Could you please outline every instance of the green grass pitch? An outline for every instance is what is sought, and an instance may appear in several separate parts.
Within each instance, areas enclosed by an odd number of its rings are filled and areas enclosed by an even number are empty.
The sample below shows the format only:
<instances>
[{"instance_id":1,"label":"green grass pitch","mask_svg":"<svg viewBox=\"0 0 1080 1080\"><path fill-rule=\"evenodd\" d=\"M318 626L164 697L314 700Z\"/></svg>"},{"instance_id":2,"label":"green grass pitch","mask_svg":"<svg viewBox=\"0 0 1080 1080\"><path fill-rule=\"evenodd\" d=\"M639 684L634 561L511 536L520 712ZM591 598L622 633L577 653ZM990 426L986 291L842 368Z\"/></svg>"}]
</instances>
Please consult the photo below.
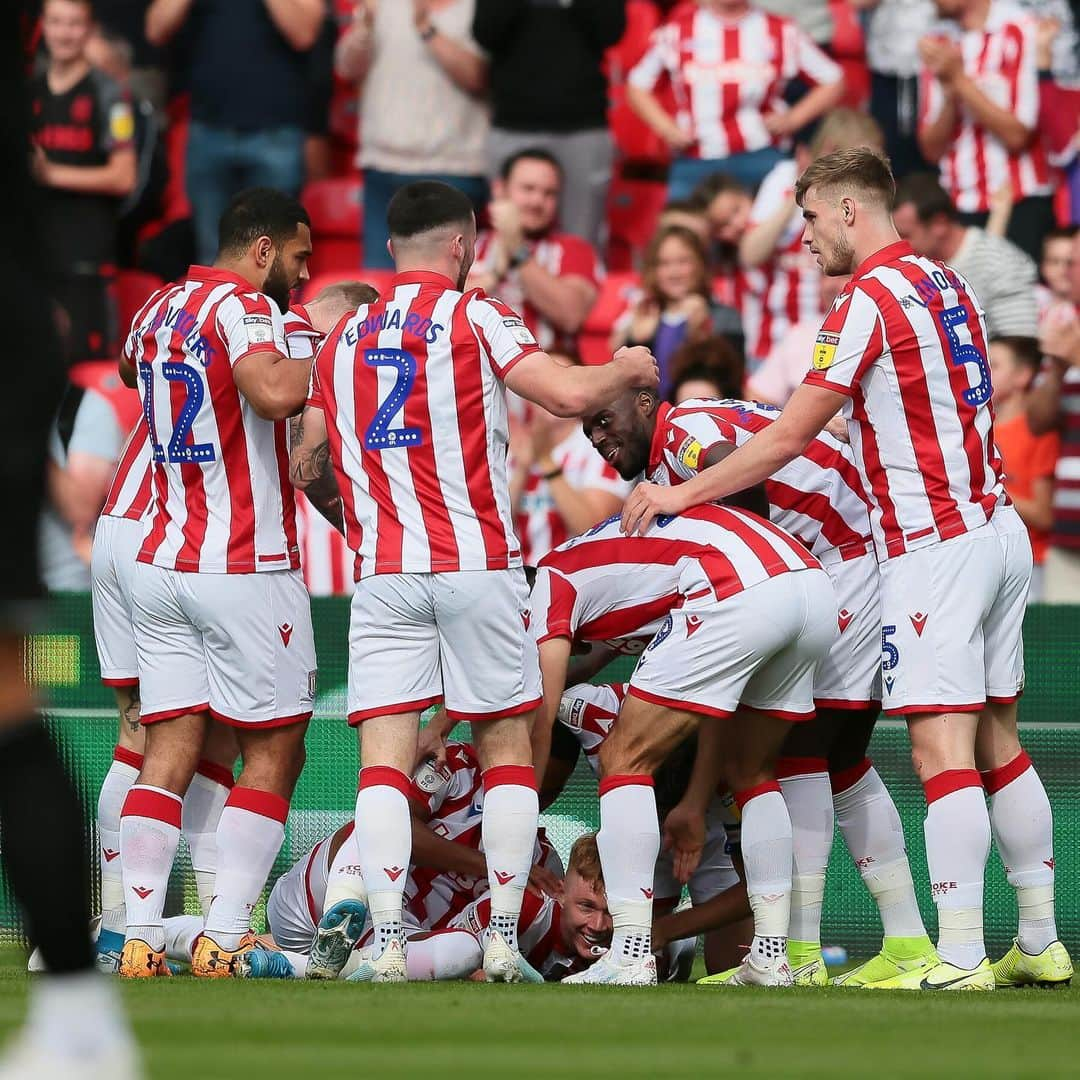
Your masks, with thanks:
<instances>
[{"instance_id":1,"label":"green grass pitch","mask_svg":"<svg viewBox=\"0 0 1080 1080\"><path fill-rule=\"evenodd\" d=\"M746 991L674 986L648 990L442 984L372 987L347 984L204 982L180 978L123 986L123 1000L134 1020L151 1080L320 1080L433 1076L523 1078L581 1077L589 1079L649 1077L895 1077L1075 1077L1080 1071L1080 989L924 995L833 990ZM27 980L17 955L0 956L0 1038L5 1037L22 1016Z\"/></svg>"}]
</instances>

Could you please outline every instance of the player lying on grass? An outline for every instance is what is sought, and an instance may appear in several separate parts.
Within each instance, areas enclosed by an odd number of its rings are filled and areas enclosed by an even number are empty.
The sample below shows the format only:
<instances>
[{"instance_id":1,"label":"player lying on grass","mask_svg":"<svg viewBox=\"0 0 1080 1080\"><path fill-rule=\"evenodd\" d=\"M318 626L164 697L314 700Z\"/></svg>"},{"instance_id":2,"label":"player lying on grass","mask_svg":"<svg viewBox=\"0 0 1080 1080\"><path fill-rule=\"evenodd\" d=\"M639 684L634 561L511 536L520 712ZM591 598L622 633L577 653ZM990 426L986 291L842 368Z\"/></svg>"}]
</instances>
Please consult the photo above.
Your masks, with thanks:
<instances>
[{"instance_id":1,"label":"player lying on grass","mask_svg":"<svg viewBox=\"0 0 1080 1080\"><path fill-rule=\"evenodd\" d=\"M815 558L789 534L748 511L707 504L689 514L658 519L644 536L624 536L614 518L557 548L541 562L532 597L532 629L539 648L544 694L543 718L533 726L534 760L538 771L547 766L551 732L566 683L568 661L575 641L647 640L612 733L600 751L600 849L614 926L613 947L602 961L573 981L653 986L657 977L650 939L654 869L661 845L652 775L689 734L699 729L699 744L689 796L665 821L677 850L698 850L704 845L706 806L722 780L741 808L743 858L756 929L750 953L732 980L734 984L791 985L786 953L792 866L791 822L774 773L775 762L792 723L813 717L813 673L836 637L836 599L831 583Z\"/></svg>"},{"instance_id":2,"label":"player lying on grass","mask_svg":"<svg viewBox=\"0 0 1080 1080\"><path fill-rule=\"evenodd\" d=\"M684 883L688 885L691 901L696 909L730 889L737 889L742 899L739 917L709 924L704 944L706 969L712 974L737 965L754 931L738 869L739 816L731 795L714 798L707 815L705 844L697 867L685 882L676 876L673 851L665 849L658 856L653 878L654 948L659 965L670 973L677 966L674 955L682 950L666 949L698 934L697 930L684 935L664 920L678 905ZM595 685L583 682L567 690L562 697L552 735L551 752L540 786L540 805L543 810L558 798L570 777L581 751L595 774L599 774L599 754L614 725L627 689L626 684ZM694 759L694 742L692 738L674 751L654 776L660 822L684 795ZM657 943L658 926L664 944Z\"/></svg>"},{"instance_id":3,"label":"player lying on grass","mask_svg":"<svg viewBox=\"0 0 1080 1080\"><path fill-rule=\"evenodd\" d=\"M524 898L517 931L523 959L522 978L531 982L555 981L585 968L606 951L611 939L611 922L594 834L586 834L574 842L565 879L552 886L555 899L530 887ZM236 974L250 978L302 978L310 974L314 927L321 925L323 903L318 875L309 878L307 869L319 859L314 850L277 883L267 911L271 933L263 947L248 954ZM416 895L406 901L406 966L409 981L465 979L482 974L483 940L491 915L491 895L486 890L433 928L422 926L423 902ZM372 962L373 931L363 904L354 900L339 926L339 937L347 958L337 975L350 981L370 981L376 970ZM306 926L313 928L304 940Z\"/></svg>"},{"instance_id":4,"label":"player lying on grass","mask_svg":"<svg viewBox=\"0 0 1080 1080\"><path fill-rule=\"evenodd\" d=\"M826 869L833 842L834 815L863 880L878 905L886 935L880 954L840 978L845 985L855 986L891 977L935 959L917 904L899 816L890 795L866 755L880 703L881 633L877 560L873 550L868 506L850 447L824 430L799 455L763 482L770 520L798 538L820 561L837 592L839 635L814 674L815 719L792 729L776 769L792 823L794 860L789 956L796 983L822 985L828 981L820 946L820 924ZM781 413L770 406L733 399L694 399L670 407L650 391L630 390L582 422L598 453L626 479L643 474L656 484L673 486L685 483L772 427Z\"/></svg>"}]
</instances>

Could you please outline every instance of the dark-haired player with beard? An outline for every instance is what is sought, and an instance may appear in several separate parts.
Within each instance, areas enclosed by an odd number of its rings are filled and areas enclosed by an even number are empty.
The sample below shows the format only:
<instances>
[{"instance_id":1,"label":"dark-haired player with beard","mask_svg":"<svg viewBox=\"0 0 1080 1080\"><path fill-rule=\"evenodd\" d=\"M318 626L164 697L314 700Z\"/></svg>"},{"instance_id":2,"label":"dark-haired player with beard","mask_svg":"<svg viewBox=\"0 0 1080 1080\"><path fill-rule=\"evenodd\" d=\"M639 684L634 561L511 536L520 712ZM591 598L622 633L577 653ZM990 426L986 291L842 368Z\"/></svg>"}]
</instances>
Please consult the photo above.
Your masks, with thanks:
<instances>
[{"instance_id":1,"label":"dark-haired player with beard","mask_svg":"<svg viewBox=\"0 0 1080 1080\"><path fill-rule=\"evenodd\" d=\"M463 288L475 255L476 225L472 205L460 191L438 181L417 181L398 190L388 207L389 246L397 272L378 303L362 306L330 334L316 356L302 438L292 451L292 477L304 489L334 470L343 502L347 541L357 555L350 631L349 722L364 727L355 832L375 935L369 978L383 983L406 980L401 901L412 847L408 799L421 710L442 701L451 720L470 722L484 777L483 841L491 891L491 919L484 932L484 973L490 981L518 981L525 976L516 933L539 815L528 728L541 694L536 647L530 639L528 590L514 528L506 461L508 440L506 388L562 417L580 415L629 386L659 382L655 360L646 349L622 349L609 364L589 368L562 366L544 352L520 317L503 303ZM318 977L335 977L339 971L320 963ZM324 922L341 916L331 907Z\"/></svg>"},{"instance_id":2,"label":"dark-haired player with beard","mask_svg":"<svg viewBox=\"0 0 1080 1080\"><path fill-rule=\"evenodd\" d=\"M255 188L237 195L220 219L218 257L213 267L192 266L186 278L155 293L136 315L124 348L124 361L138 373L151 442L153 502L133 578L132 605L146 742L144 761L121 811L120 838L127 931L119 972L132 978L166 974L162 913L168 879L180 833L182 798L196 770L211 721L235 727L244 769L227 800L216 830L218 869L205 932L194 949L192 972L200 977L229 975L236 955L252 945L248 921L280 846L292 791L304 760L303 740L312 705L316 665L308 596L300 575L293 492L288 480L287 417L300 411L306 396L311 364L289 357L282 316L291 289L306 280L311 241L308 215L296 201L271 189Z\"/></svg>"}]
</instances>

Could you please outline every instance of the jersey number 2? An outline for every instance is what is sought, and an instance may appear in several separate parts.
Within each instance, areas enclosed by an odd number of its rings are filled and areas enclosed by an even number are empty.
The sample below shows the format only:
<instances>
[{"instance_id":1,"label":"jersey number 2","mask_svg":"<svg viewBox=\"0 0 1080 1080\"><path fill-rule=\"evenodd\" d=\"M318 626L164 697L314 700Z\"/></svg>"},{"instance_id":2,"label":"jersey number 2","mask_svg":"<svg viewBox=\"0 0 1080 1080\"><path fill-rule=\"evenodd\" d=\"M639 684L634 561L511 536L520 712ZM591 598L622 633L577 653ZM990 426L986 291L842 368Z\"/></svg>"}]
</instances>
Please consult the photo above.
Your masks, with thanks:
<instances>
[{"instance_id":1,"label":"jersey number 2","mask_svg":"<svg viewBox=\"0 0 1080 1080\"><path fill-rule=\"evenodd\" d=\"M364 448L370 451L379 451L420 445L423 441L421 429L414 427L391 428L390 424L396 415L402 411L414 385L416 373L416 359L409 353L401 349L382 348L364 350L364 364L377 369L388 368L397 374L394 385L382 400L376 413L364 434Z\"/></svg>"},{"instance_id":2,"label":"jersey number 2","mask_svg":"<svg viewBox=\"0 0 1080 1080\"><path fill-rule=\"evenodd\" d=\"M161 374L171 383L181 383L185 388L185 398L178 415L173 422L173 429L167 450L158 442L152 402L153 386L153 370L150 364L139 363L139 372L145 387L143 403L146 418L151 437L153 457L156 462L183 463L202 463L216 460L216 451L210 443L187 443L194 423L203 405L205 391L203 382L197 373L184 363L166 362L161 365Z\"/></svg>"},{"instance_id":3,"label":"jersey number 2","mask_svg":"<svg viewBox=\"0 0 1080 1080\"><path fill-rule=\"evenodd\" d=\"M975 365L978 373L978 381L961 395L965 403L973 407L979 407L989 401L992 393L992 385L987 359L975 344L962 342L955 329L957 325L969 323L969 312L964 306L955 306L942 309L937 316L947 336L951 364L955 366Z\"/></svg>"}]
</instances>

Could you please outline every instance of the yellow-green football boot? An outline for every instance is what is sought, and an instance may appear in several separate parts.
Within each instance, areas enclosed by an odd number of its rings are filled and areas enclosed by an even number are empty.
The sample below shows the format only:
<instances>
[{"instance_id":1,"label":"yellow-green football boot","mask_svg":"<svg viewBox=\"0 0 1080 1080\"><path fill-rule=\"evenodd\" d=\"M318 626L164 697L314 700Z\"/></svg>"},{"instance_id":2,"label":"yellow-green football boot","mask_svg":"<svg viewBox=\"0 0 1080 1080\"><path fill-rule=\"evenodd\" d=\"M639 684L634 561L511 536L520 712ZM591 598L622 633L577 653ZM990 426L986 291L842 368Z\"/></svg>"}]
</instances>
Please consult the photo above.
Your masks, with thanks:
<instances>
[{"instance_id":1,"label":"yellow-green football boot","mask_svg":"<svg viewBox=\"0 0 1080 1080\"><path fill-rule=\"evenodd\" d=\"M1025 986L1034 986L1046 988L1054 988L1069 985L1073 975L1073 966L1070 956L1061 941L1056 940L1035 956L1021 949L1015 939L1012 948L1000 959L991 965L997 988L1011 988Z\"/></svg>"}]
</instances>

